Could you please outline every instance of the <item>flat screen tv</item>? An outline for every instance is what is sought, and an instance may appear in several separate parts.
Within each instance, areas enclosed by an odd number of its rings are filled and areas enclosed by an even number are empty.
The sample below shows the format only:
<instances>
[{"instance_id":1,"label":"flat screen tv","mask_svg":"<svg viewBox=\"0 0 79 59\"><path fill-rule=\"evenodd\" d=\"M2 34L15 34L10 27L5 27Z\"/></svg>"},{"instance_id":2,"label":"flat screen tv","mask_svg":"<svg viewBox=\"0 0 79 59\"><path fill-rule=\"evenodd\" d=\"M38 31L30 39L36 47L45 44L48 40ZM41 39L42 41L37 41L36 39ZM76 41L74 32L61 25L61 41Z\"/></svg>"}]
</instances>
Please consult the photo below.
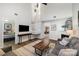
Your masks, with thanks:
<instances>
[{"instance_id":1,"label":"flat screen tv","mask_svg":"<svg viewBox=\"0 0 79 59\"><path fill-rule=\"evenodd\" d=\"M29 31L29 26L27 25L19 25L19 32L25 32Z\"/></svg>"}]
</instances>

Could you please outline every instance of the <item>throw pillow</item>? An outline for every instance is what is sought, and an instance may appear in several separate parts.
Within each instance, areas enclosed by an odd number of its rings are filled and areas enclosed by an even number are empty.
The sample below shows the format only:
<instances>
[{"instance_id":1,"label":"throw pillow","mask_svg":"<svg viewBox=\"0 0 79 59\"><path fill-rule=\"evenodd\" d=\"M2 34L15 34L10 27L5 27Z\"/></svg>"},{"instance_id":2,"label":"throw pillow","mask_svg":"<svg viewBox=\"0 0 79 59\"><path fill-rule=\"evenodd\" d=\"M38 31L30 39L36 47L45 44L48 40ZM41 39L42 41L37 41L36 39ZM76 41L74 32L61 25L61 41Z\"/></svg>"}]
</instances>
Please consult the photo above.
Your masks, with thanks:
<instances>
[{"instance_id":1,"label":"throw pillow","mask_svg":"<svg viewBox=\"0 0 79 59\"><path fill-rule=\"evenodd\" d=\"M62 41L59 42L60 44L66 46L69 42L69 38L65 37L64 37Z\"/></svg>"}]
</instances>

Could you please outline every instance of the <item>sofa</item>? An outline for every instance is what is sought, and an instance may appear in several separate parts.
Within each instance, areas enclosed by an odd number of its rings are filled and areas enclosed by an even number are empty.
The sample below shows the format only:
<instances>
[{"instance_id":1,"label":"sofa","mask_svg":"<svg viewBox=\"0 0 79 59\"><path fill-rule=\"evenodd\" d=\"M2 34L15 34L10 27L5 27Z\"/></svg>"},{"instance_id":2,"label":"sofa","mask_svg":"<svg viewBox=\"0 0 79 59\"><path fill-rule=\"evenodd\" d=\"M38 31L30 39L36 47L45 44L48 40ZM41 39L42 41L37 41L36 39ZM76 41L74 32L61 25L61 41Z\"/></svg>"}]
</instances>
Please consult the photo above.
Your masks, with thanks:
<instances>
[{"instance_id":1,"label":"sofa","mask_svg":"<svg viewBox=\"0 0 79 59\"><path fill-rule=\"evenodd\" d=\"M72 37L70 40L69 44L67 45L68 47L73 49L77 49L77 56L79 56L79 38L75 37Z\"/></svg>"},{"instance_id":2,"label":"sofa","mask_svg":"<svg viewBox=\"0 0 79 59\"><path fill-rule=\"evenodd\" d=\"M76 49L77 50L77 54L75 55L79 56L79 38L75 37L72 37L69 39L69 43L65 46L62 45L58 42L60 41L57 41L54 48L50 54L47 55L50 56L58 56L61 49L68 49L66 48L71 49Z\"/></svg>"}]
</instances>

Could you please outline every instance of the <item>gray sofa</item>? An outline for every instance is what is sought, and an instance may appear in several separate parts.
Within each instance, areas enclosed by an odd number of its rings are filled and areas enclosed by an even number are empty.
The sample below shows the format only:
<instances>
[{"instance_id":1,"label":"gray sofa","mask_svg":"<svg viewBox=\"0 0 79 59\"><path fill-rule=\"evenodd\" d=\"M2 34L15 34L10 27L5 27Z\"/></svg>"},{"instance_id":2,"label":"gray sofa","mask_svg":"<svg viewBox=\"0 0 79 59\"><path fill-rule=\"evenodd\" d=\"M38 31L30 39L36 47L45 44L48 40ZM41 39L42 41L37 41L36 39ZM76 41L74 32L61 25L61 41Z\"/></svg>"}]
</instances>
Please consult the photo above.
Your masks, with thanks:
<instances>
[{"instance_id":1,"label":"gray sofa","mask_svg":"<svg viewBox=\"0 0 79 59\"><path fill-rule=\"evenodd\" d=\"M79 56L79 38L75 37L74 37L70 38L70 39L69 43L65 46L64 46L60 44L58 43L60 42L56 42L55 48L53 49L52 54L49 55L51 56L57 56L58 55L60 50L63 49L68 48L77 49L78 53L77 51L77 56Z\"/></svg>"},{"instance_id":2,"label":"gray sofa","mask_svg":"<svg viewBox=\"0 0 79 59\"><path fill-rule=\"evenodd\" d=\"M79 56L79 38L75 37L73 37L70 39L70 43L69 41L68 47L73 49L77 49L77 56Z\"/></svg>"}]
</instances>

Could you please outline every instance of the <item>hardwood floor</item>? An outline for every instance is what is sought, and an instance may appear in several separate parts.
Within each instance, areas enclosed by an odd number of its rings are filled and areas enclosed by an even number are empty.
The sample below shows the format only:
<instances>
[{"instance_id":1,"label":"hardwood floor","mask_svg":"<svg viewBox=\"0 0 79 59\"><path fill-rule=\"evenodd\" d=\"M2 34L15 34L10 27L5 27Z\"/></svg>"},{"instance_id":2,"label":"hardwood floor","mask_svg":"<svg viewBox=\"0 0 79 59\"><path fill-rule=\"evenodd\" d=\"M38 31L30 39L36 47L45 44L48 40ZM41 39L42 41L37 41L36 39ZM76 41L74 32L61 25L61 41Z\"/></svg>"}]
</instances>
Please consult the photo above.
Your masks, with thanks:
<instances>
[{"instance_id":1,"label":"hardwood floor","mask_svg":"<svg viewBox=\"0 0 79 59\"><path fill-rule=\"evenodd\" d=\"M40 40L36 40L38 41L35 41L24 46L22 46L22 47L12 51L15 55L20 56L36 56L34 47L33 46L38 43L42 41Z\"/></svg>"},{"instance_id":2,"label":"hardwood floor","mask_svg":"<svg viewBox=\"0 0 79 59\"><path fill-rule=\"evenodd\" d=\"M4 48L11 46L12 46L12 50L16 49L28 44L37 40L40 40L38 39L31 39L31 40L23 42L20 44L15 44L15 40L9 41L4 43Z\"/></svg>"},{"instance_id":3,"label":"hardwood floor","mask_svg":"<svg viewBox=\"0 0 79 59\"><path fill-rule=\"evenodd\" d=\"M17 56L13 53L11 52L14 50L15 50L24 46L34 42L34 41L41 40L39 39L34 39L27 41L23 42L20 44L14 44L10 45L12 46L12 51L6 52L8 53L6 53L2 56ZM10 42L6 43L9 44L9 43Z\"/></svg>"},{"instance_id":4,"label":"hardwood floor","mask_svg":"<svg viewBox=\"0 0 79 59\"><path fill-rule=\"evenodd\" d=\"M58 41L51 39L50 38L50 42L55 43Z\"/></svg>"},{"instance_id":5,"label":"hardwood floor","mask_svg":"<svg viewBox=\"0 0 79 59\"><path fill-rule=\"evenodd\" d=\"M17 44L12 45L12 51L11 51L7 53L4 54L4 56L16 56L16 54L15 53L17 52L14 53L11 52L20 48L24 46L30 45L29 46L29 47L28 48L27 46L27 51L25 51L29 53L28 50L29 50L29 48L31 52L35 52L33 51L31 51L33 49L30 49L30 47L31 46L36 43L33 42L37 42L36 41L41 39L33 39L25 42L23 42L20 44L19 45ZM50 42L55 43L57 41L51 40L50 41ZM25 52L22 52L23 50L20 51L23 53ZM26 47L23 48L26 49ZM32 54L27 54L30 55Z\"/></svg>"},{"instance_id":6,"label":"hardwood floor","mask_svg":"<svg viewBox=\"0 0 79 59\"><path fill-rule=\"evenodd\" d=\"M12 51L15 55L20 56L39 56L39 55L35 53L35 48L32 46L34 46L38 43L42 41L43 40L39 40L35 41L23 46L17 49ZM51 40L50 45L53 41L54 42L56 41ZM43 47L42 45L41 47ZM39 46L40 48L40 45ZM40 51L39 50L39 52L40 52Z\"/></svg>"},{"instance_id":7,"label":"hardwood floor","mask_svg":"<svg viewBox=\"0 0 79 59\"><path fill-rule=\"evenodd\" d=\"M16 44L12 45L12 50L14 50L23 46L33 42L38 40L40 39L34 39L27 41L23 42L20 44Z\"/></svg>"},{"instance_id":8,"label":"hardwood floor","mask_svg":"<svg viewBox=\"0 0 79 59\"><path fill-rule=\"evenodd\" d=\"M6 53L1 49L0 50L0 56L4 54Z\"/></svg>"}]
</instances>

